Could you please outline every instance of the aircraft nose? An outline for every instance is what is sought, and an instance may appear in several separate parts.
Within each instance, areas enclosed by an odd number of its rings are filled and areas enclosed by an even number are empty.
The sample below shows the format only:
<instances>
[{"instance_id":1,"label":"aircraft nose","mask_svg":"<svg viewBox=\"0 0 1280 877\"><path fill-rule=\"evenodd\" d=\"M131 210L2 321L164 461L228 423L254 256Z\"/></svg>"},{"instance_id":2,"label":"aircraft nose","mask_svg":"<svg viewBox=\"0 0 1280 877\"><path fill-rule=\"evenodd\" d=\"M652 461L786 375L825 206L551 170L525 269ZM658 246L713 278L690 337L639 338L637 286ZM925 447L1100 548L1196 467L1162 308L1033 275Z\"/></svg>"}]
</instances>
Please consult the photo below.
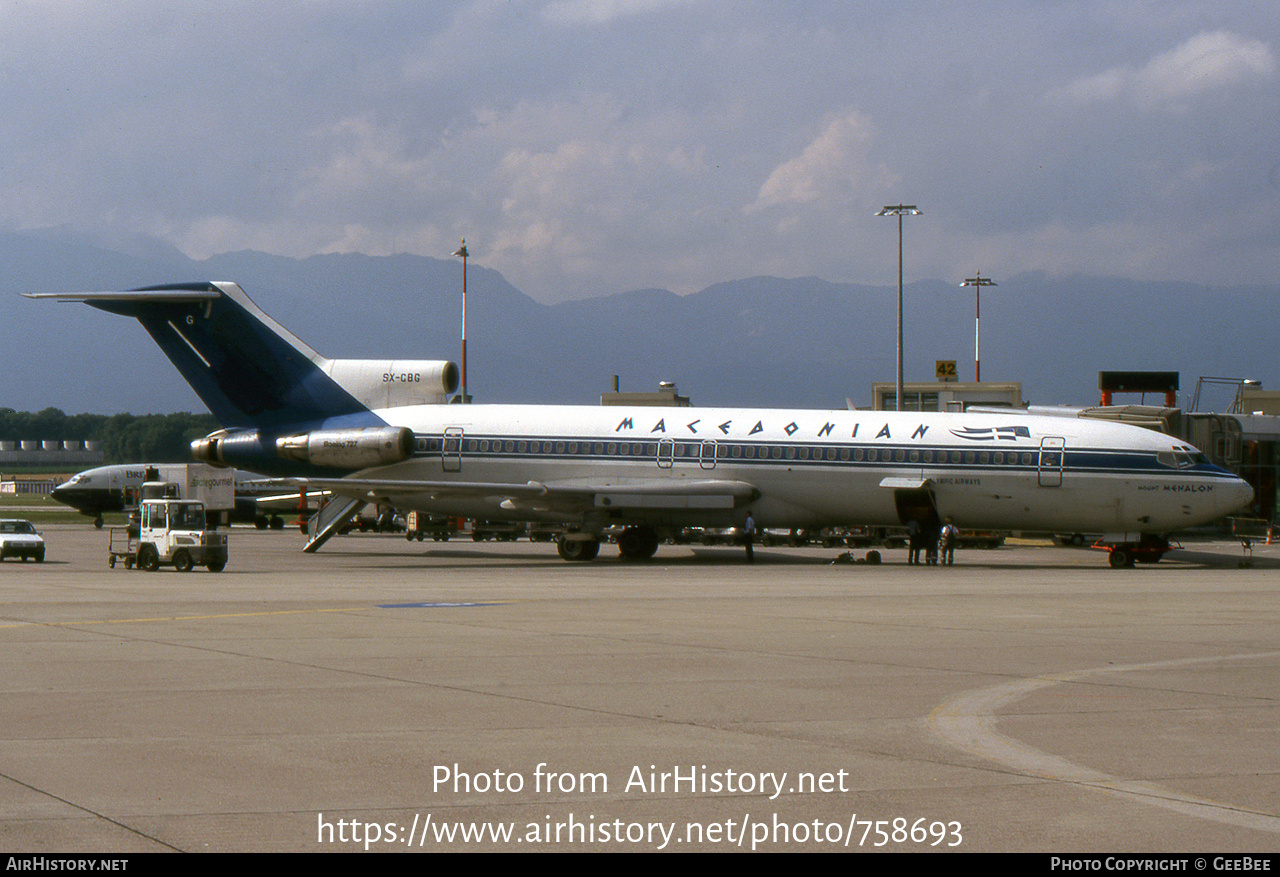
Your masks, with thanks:
<instances>
[{"instance_id":1,"label":"aircraft nose","mask_svg":"<svg viewBox=\"0 0 1280 877\"><path fill-rule=\"evenodd\" d=\"M1254 488L1243 479L1235 478L1229 484L1223 494L1223 505L1220 512L1225 515L1238 510L1251 503L1254 498Z\"/></svg>"}]
</instances>

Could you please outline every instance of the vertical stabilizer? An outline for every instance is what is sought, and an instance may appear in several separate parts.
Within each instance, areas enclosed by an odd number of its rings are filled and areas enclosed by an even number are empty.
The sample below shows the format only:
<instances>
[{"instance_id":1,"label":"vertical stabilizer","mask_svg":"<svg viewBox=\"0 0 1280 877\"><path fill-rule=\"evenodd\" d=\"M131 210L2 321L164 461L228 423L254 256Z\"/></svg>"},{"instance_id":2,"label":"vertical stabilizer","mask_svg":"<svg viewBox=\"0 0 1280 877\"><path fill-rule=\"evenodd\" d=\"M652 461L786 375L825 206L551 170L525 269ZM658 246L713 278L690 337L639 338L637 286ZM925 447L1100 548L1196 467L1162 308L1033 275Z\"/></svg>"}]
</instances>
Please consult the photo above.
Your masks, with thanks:
<instances>
[{"instance_id":1,"label":"vertical stabilizer","mask_svg":"<svg viewBox=\"0 0 1280 877\"><path fill-rule=\"evenodd\" d=\"M368 408L326 373L329 362L259 309L235 282L206 282L158 286L128 291L29 295L29 297L85 302L95 308L138 319L224 428L271 427L366 413Z\"/></svg>"}]
</instances>

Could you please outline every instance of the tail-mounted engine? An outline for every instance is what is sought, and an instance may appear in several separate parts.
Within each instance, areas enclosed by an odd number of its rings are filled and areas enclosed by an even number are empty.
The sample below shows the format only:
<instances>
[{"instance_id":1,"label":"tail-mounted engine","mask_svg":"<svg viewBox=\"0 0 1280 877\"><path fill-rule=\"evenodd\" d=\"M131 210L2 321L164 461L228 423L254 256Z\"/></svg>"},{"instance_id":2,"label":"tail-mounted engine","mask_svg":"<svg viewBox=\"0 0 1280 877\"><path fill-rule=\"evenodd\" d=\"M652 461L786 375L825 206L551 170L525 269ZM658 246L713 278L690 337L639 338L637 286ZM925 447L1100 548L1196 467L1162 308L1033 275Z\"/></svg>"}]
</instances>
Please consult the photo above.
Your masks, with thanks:
<instances>
[{"instance_id":1,"label":"tail-mounted engine","mask_svg":"<svg viewBox=\"0 0 1280 877\"><path fill-rule=\"evenodd\" d=\"M363 404L374 409L425 404L439 404L448 401L448 396L457 390L459 375L458 367L450 361L368 360L337 359L328 361L324 368L333 380Z\"/></svg>"},{"instance_id":2,"label":"tail-mounted engine","mask_svg":"<svg viewBox=\"0 0 1280 877\"><path fill-rule=\"evenodd\" d=\"M275 449L280 456L323 467L359 469L399 462L413 454L414 434L408 427L389 427L325 430L275 439Z\"/></svg>"},{"instance_id":3,"label":"tail-mounted engine","mask_svg":"<svg viewBox=\"0 0 1280 877\"><path fill-rule=\"evenodd\" d=\"M218 466L233 466L259 472L269 473L280 470L280 458L298 461L321 467L353 470L399 462L411 456L414 448L414 434L408 427L378 427L323 430L265 440L256 429L232 433L221 431L191 442L193 459Z\"/></svg>"}]
</instances>

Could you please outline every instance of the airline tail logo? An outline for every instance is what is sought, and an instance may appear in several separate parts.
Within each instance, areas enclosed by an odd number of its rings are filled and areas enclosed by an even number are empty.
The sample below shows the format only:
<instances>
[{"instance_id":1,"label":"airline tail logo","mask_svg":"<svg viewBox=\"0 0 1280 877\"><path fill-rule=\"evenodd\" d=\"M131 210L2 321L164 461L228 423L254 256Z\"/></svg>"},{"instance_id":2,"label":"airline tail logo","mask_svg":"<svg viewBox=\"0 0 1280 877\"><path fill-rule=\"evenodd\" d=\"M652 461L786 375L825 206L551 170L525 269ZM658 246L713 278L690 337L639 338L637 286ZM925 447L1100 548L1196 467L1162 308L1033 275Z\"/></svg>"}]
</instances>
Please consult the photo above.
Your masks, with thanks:
<instances>
[{"instance_id":1,"label":"airline tail logo","mask_svg":"<svg viewBox=\"0 0 1280 877\"><path fill-rule=\"evenodd\" d=\"M997 440L1016 441L1018 437L1030 438L1030 433L1028 428L1024 426L1006 426L1004 427L993 427L982 429L967 428L961 429L952 429L951 433L960 438L973 441L990 441Z\"/></svg>"}]
</instances>

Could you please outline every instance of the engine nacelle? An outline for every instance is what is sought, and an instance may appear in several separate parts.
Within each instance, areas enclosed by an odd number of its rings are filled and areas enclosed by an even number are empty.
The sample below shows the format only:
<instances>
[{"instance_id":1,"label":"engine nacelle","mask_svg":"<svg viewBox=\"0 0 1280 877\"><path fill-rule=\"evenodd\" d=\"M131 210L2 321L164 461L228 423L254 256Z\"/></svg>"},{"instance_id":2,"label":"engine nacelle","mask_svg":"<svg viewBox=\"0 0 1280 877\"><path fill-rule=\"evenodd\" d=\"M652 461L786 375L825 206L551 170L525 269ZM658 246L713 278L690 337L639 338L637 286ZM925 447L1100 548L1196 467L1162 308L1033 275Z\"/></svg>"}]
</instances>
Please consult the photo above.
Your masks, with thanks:
<instances>
[{"instance_id":1,"label":"engine nacelle","mask_svg":"<svg viewBox=\"0 0 1280 877\"><path fill-rule=\"evenodd\" d=\"M226 467L226 463L220 455L219 441L224 434L215 433L206 437L194 440L190 444L191 454L194 460L220 467Z\"/></svg>"},{"instance_id":2,"label":"engine nacelle","mask_svg":"<svg viewBox=\"0 0 1280 877\"><path fill-rule=\"evenodd\" d=\"M265 474L275 474L279 469L280 460L272 446L264 440L257 430L226 431L222 430L191 442L191 452L195 460L219 467L236 467Z\"/></svg>"},{"instance_id":3,"label":"engine nacelle","mask_svg":"<svg viewBox=\"0 0 1280 877\"><path fill-rule=\"evenodd\" d=\"M275 439L275 450L280 456L324 467L359 469L399 462L410 457L414 448L414 433L407 427L387 427L320 430L304 434Z\"/></svg>"},{"instance_id":4,"label":"engine nacelle","mask_svg":"<svg viewBox=\"0 0 1280 877\"><path fill-rule=\"evenodd\" d=\"M423 404L443 404L458 387L459 373L457 366L449 361L367 360L337 359L328 361L325 370L334 381L363 404L374 409Z\"/></svg>"}]
</instances>

